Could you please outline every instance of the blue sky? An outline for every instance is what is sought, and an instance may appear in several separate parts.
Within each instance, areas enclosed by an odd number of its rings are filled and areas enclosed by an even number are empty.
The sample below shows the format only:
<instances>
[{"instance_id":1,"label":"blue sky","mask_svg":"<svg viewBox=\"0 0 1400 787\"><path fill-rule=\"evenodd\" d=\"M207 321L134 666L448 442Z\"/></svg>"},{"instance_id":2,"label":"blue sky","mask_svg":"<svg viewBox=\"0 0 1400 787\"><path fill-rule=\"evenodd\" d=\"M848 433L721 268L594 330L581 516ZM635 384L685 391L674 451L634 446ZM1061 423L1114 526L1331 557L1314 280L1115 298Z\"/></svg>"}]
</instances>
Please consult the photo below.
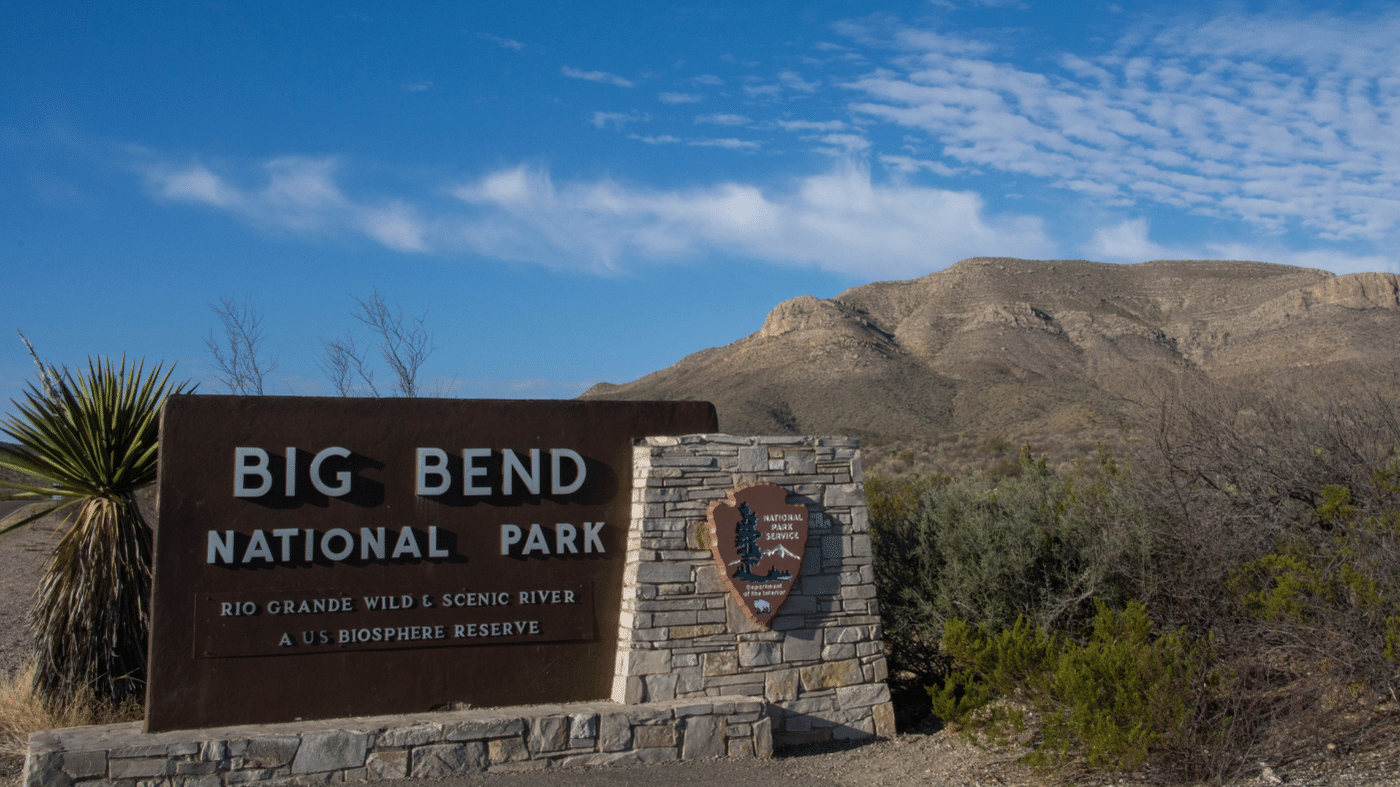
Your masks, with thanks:
<instances>
[{"instance_id":1,"label":"blue sky","mask_svg":"<svg viewBox=\"0 0 1400 787\"><path fill-rule=\"evenodd\" d=\"M204 340L219 323L210 306L231 295L262 313L271 393L330 394L319 366L321 342L356 328L350 309L372 291L426 321L437 348L422 371L426 383L465 397L573 397L598 381L627 382L706 347L730 343L758 329L771 306L803 293L827 298L863 282L923 276L969 256L998 255L1130 263L1159 258L1255 259L1345 272L1400 269L1400 12L1389 4L1133 3L369 3L12 3L0 32L0 255L5 291L0 339L0 402L19 396L34 370L14 330L23 330L50 361L73 366L96 354L178 363L177 375L220 393Z\"/></svg>"}]
</instances>

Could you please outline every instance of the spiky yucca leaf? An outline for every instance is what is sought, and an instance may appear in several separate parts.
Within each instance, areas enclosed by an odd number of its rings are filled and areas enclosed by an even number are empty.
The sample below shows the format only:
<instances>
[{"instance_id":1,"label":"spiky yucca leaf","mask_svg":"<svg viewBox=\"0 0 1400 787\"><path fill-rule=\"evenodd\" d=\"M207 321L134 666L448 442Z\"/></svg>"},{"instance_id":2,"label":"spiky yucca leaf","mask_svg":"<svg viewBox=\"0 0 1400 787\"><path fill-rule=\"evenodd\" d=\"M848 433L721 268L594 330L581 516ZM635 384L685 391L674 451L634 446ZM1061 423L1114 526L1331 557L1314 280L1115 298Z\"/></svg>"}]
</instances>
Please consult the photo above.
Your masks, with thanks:
<instances>
[{"instance_id":1,"label":"spiky yucca leaf","mask_svg":"<svg viewBox=\"0 0 1400 787\"><path fill-rule=\"evenodd\" d=\"M61 706L86 691L100 699L139 698L144 689L152 535L135 502L134 492L156 481L159 407L167 394L182 392L184 385L169 388L170 371L162 375L160 365L147 375L141 363L129 368L124 358L118 367L109 361L89 361L87 375L53 371L58 384L50 399L31 384L24 403L14 403L21 415L8 418L0 429L19 445L13 450L0 446L0 465L36 479L31 483L0 483L17 490L16 499L60 500L27 515L17 515L3 530L9 530L61 509L76 507L43 575L30 618L36 649L35 689L45 701Z\"/></svg>"}]
</instances>

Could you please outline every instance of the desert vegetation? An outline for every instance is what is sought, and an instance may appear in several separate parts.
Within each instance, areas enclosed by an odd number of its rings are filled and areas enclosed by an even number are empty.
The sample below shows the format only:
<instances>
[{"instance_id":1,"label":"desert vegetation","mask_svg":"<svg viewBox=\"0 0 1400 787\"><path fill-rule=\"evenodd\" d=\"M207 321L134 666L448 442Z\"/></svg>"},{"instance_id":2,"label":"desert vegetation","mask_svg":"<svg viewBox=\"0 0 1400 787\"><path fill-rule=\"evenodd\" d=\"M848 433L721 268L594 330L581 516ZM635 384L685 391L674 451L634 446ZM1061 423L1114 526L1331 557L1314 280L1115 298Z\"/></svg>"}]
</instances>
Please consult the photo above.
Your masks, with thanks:
<instances>
[{"instance_id":1,"label":"desert vegetation","mask_svg":"<svg viewBox=\"0 0 1400 787\"><path fill-rule=\"evenodd\" d=\"M934 714L969 731L1011 735L1034 720L1034 761L1049 769L1074 765L1121 771L1149 765L1181 777L1222 779L1321 751L1364 747L1400 728L1400 409L1386 394L1352 390L1344 400L1316 391L1253 392L1177 380L1150 387L1142 409L1152 414L1110 449L1053 465L1027 445L1013 462L958 475L876 474L867 483L882 611L897 692L923 697Z\"/></svg>"},{"instance_id":2,"label":"desert vegetation","mask_svg":"<svg viewBox=\"0 0 1400 787\"><path fill-rule=\"evenodd\" d=\"M135 495L156 481L159 409L167 394L181 392L185 386L170 384L170 372L119 362L91 360L86 371L77 373L40 363L42 386L31 385L24 402L14 402L18 415L8 417L0 428L14 443L0 446L0 465L12 474L2 482L14 499L37 502L4 522L7 531L64 511L66 524L42 575L29 621L34 636L35 660L31 692L47 710L60 714L71 706L98 703L118 705L144 697L151 560L151 534Z\"/></svg>"}]
</instances>

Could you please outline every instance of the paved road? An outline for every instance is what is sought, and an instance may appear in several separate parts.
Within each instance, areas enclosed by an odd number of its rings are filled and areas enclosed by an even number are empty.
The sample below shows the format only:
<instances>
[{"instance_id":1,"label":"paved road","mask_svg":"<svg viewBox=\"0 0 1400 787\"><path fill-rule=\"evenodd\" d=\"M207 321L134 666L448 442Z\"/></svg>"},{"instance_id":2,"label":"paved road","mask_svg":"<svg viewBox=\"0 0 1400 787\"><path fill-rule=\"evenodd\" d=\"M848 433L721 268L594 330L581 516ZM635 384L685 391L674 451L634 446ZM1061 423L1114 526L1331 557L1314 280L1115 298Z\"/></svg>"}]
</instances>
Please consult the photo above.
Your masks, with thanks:
<instances>
[{"instance_id":1,"label":"paved road","mask_svg":"<svg viewBox=\"0 0 1400 787\"><path fill-rule=\"evenodd\" d=\"M15 511L29 504L28 502L21 502L4 500L0 500L0 521Z\"/></svg>"}]
</instances>

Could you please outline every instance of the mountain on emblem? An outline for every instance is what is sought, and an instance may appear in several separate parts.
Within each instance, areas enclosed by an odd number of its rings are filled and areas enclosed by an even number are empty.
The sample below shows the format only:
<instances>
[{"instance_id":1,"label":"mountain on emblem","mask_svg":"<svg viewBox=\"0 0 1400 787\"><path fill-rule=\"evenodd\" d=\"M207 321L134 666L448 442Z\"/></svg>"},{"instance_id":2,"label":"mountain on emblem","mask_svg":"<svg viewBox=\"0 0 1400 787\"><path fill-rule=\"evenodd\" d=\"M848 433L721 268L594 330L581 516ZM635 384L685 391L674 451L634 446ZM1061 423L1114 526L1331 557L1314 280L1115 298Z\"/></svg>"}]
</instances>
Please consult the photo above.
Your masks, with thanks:
<instances>
[{"instance_id":1,"label":"mountain on emblem","mask_svg":"<svg viewBox=\"0 0 1400 787\"><path fill-rule=\"evenodd\" d=\"M788 491L771 483L732 489L726 501L715 501L709 509L712 551L726 584L749 616L764 626L776 615L792 589L794 577L798 576L807 540L809 519L806 506L787 503Z\"/></svg>"}]
</instances>

